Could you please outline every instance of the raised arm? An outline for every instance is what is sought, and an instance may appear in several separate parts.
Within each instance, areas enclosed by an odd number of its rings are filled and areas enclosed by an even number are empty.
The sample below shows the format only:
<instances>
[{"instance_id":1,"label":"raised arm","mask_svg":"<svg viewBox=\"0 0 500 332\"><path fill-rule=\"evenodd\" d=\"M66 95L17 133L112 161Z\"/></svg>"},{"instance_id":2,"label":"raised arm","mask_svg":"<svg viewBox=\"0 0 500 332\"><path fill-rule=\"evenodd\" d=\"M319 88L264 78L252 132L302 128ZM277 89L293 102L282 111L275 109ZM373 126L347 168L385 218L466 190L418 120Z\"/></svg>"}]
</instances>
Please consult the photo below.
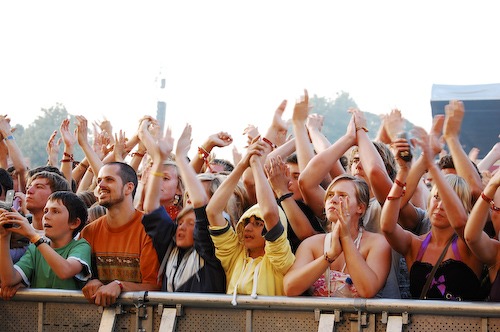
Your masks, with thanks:
<instances>
[{"instance_id":1,"label":"raised arm","mask_svg":"<svg viewBox=\"0 0 500 332\"><path fill-rule=\"evenodd\" d=\"M301 173L299 177L299 186L304 200L311 208L318 217L323 218L324 202L324 197L325 191L320 185L324 179L324 178L328 176L330 171L344 153L355 144L356 137L355 130L354 118L351 117L346 134L339 139L327 149L319 153L312 158ZM342 172L344 172L342 167Z\"/></svg>"},{"instance_id":2,"label":"raised arm","mask_svg":"<svg viewBox=\"0 0 500 332\"><path fill-rule=\"evenodd\" d=\"M293 198L293 193L291 193L288 186L290 181L290 170L280 157L275 159L273 158L267 162L265 167L268 180L277 198L281 201L281 205L293 230L299 239L302 240L312 235L316 234L316 232L309 221L307 217ZM286 195L292 195L290 196L284 196Z\"/></svg>"},{"instance_id":3,"label":"raised arm","mask_svg":"<svg viewBox=\"0 0 500 332\"><path fill-rule=\"evenodd\" d=\"M360 160L370 186L372 193L382 205L392 185L392 181L388 173L383 160L382 159L375 146L369 137L366 128L366 120L363 113L355 108L350 110L354 116L355 120L357 142L359 150Z\"/></svg>"},{"instance_id":4,"label":"raised arm","mask_svg":"<svg viewBox=\"0 0 500 332\"><path fill-rule=\"evenodd\" d=\"M46 150L48 158L47 165L57 167L58 163L59 147L60 147L61 139L56 139L56 138L58 131L54 130L49 139L47 143Z\"/></svg>"},{"instance_id":5,"label":"raised arm","mask_svg":"<svg viewBox=\"0 0 500 332\"><path fill-rule=\"evenodd\" d=\"M260 155L255 154L250 157L250 165L255 181L256 194L258 203L263 216L265 225L267 230L270 230L280 222L278 206L275 200L274 194L269 184L264 171L264 166Z\"/></svg>"},{"instance_id":6,"label":"raised arm","mask_svg":"<svg viewBox=\"0 0 500 332\"><path fill-rule=\"evenodd\" d=\"M494 203L500 201L500 192L498 189L500 186L500 172L496 172L494 176L490 180L472 209L465 227L465 239L469 247L476 257L489 267L493 267L498 263L500 252L500 245L497 239L492 239L483 231L491 209L491 213L500 213L500 211L492 211L498 206ZM496 267L495 271L499 269Z\"/></svg>"},{"instance_id":7,"label":"raised arm","mask_svg":"<svg viewBox=\"0 0 500 332\"><path fill-rule=\"evenodd\" d=\"M69 119L65 119L61 122L60 129L61 136L64 144L64 148L63 157L61 163L60 169L67 181L71 184L72 179L72 175L74 155L74 146L77 142L76 138L70 130L69 127L70 122Z\"/></svg>"},{"instance_id":8,"label":"raised arm","mask_svg":"<svg viewBox=\"0 0 500 332\"><path fill-rule=\"evenodd\" d=\"M207 216L211 226L226 226L227 221L222 214L227 203L233 194L235 188L245 171L249 166L251 156L255 154L259 156L262 156L266 147L266 143L262 141L257 137L253 141L247 148L247 153L235 167L233 171L226 178L215 192L209 202L206 209L207 213ZM272 198L274 202L274 197L272 197Z\"/></svg>"},{"instance_id":9,"label":"raised arm","mask_svg":"<svg viewBox=\"0 0 500 332\"><path fill-rule=\"evenodd\" d=\"M385 144L389 144L396 139L398 134L403 131L404 127L404 119L400 110L398 109L392 109L383 122L385 131L389 139L389 142L384 142Z\"/></svg>"},{"instance_id":10,"label":"raised arm","mask_svg":"<svg viewBox=\"0 0 500 332\"><path fill-rule=\"evenodd\" d=\"M189 194L189 199L194 208L202 207L208 203L208 197L204 187L200 180L198 179L197 174L191 164L189 163L187 154L191 147L192 137L191 139L192 129L191 125L187 124L186 125L177 143L176 152L176 162L187 193Z\"/></svg>"},{"instance_id":11,"label":"raised arm","mask_svg":"<svg viewBox=\"0 0 500 332\"><path fill-rule=\"evenodd\" d=\"M405 186L410 169L410 163L398 158L399 169L394 182L388 195L385 202L382 207L380 222L381 231L392 248L396 251L405 256L408 254L411 248L412 236L410 232L403 229L401 225L398 223L401 201L406 197ZM411 229L416 226L416 222L413 222Z\"/></svg>"},{"instance_id":12,"label":"raised arm","mask_svg":"<svg viewBox=\"0 0 500 332\"><path fill-rule=\"evenodd\" d=\"M230 145L234 141L230 134L222 131L211 135L207 138L203 144L198 147L197 155L191 159L191 167L197 172L195 173L200 173L206 161L209 158L212 151L215 147L225 147Z\"/></svg>"},{"instance_id":13,"label":"raised arm","mask_svg":"<svg viewBox=\"0 0 500 332\"><path fill-rule=\"evenodd\" d=\"M443 206L446 211L447 217L451 225L462 239L464 238L464 231L468 215L466 210L457 194L446 180L445 176L434 161L434 158L430 144L431 139L423 128L415 127L413 131L417 144L421 147L423 156L424 156L429 172L432 177L434 182L437 187L439 198L441 199Z\"/></svg>"},{"instance_id":14,"label":"raised arm","mask_svg":"<svg viewBox=\"0 0 500 332\"><path fill-rule=\"evenodd\" d=\"M100 122L95 121L93 122L94 128L99 128L103 134L110 138L110 144L114 144L115 143L114 140L113 130L111 122L105 118Z\"/></svg>"},{"instance_id":15,"label":"raised arm","mask_svg":"<svg viewBox=\"0 0 500 332\"><path fill-rule=\"evenodd\" d=\"M164 178L163 167L163 163L170 155L172 151L174 142L170 128L166 129L165 136L159 138L157 144L156 144L155 140L149 131L148 128L151 123L149 120L145 119L141 125L139 137L149 152L153 159L153 164L150 171L145 190L145 194L143 208L146 213L150 213L160 206L160 192L163 176Z\"/></svg>"},{"instance_id":16,"label":"raised arm","mask_svg":"<svg viewBox=\"0 0 500 332\"><path fill-rule=\"evenodd\" d=\"M402 200L402 207L413 197L414 193L418 193L418 187L422 185L422 177L427 171L427 167L425 159L423 156L419 156L413 163L407 178L407 191L405 196ZM443 125L444 125L444 115L440 114L434 116L432 127L430 133L430 143L433 156L439 155L443 148L443 143L441 138ZM420 192L424 201L427 202L430 193L428 189L421 188ZM416 205L421 207L420 205L414 204Z\"/></svg>"},{"instance_id":17,"label":"raised arm","mask_svg":"<svg viewBox=\"0 0 500 332\"><path fill-rule=\"evenodd\" d=\"M99 171L103 164L103 163L97 154L92 148L88 140L88 136L87 119L82 116L76 116L77 124L77 129L76 131L77 135L78 143L81 147L88 161L91 168L92 168L93 174L98 174Z\"/></svg>"},{"instance_id":18,"label":"raised arm","mask_svg":"<svg viewBox=\"0 0 500 332\"><path fill-rule=\"evenodd\" d=\"M478 169L481 171L486 171L490 169L499 159L500 161L500 142L497 142L481 161L478 164Z\"/></svg>"},{"instance_id":19,"label":"raised arm","mask_svg":"<svg viewBox=\"0 0 500 332\"><path fill-rule=\"evenodd\" d=\"M446 142L452 156L454 165L458 175L465 179L471 188L472 193L474 200L478 198L483 188L481 177L461 145L459 138L461 126L465 112L464 106L461 101L453 100L445 107L445 118L443 130L443 137Z\"/></svg>"},{"instance_id":20,"label":"raised arm","mask_svg":"<svg viewBox=\"0 0 500 332\"><path fill-rule=\"evenodd\" d=\"M282 118L284 112L287 104L287 100L283 100L274 112L271 124L268 128L264 136L263 135L263 140L271 144L275 148L283 144L286 140L287 126L285 122Z\"/></svg>"},{"instance_id":21,"label":"raised arm","mask_svg":"<svg viewBox=\"0 0 500 332\"><path fill-rule=\"evenodd\" d=\"M19 175L20 187L24 189L26 186L26 174L28 168L23 155L20 149L15 140L15 138L12 133L12 129L10 125L10 119L5 116L0 116L0 133L3 138L8 150L9 156L12 162L15 169Z\"/></svg>"},{"instance_id":22,"label":"raised arm","mask_svg":"<svg viewBox=\"0 0 500 332\"><path fill-rule=\"evenodd\" d=\"M306 122L309 114L309 100L308 93L306 89L304 89L304 94L295 105L294 107L292 119L293 129L295 138L295 142L298 164L300 170L303 170L309 162L315 155L314 150L309 137L306 126Z\"/></svg>"}]
</instances>

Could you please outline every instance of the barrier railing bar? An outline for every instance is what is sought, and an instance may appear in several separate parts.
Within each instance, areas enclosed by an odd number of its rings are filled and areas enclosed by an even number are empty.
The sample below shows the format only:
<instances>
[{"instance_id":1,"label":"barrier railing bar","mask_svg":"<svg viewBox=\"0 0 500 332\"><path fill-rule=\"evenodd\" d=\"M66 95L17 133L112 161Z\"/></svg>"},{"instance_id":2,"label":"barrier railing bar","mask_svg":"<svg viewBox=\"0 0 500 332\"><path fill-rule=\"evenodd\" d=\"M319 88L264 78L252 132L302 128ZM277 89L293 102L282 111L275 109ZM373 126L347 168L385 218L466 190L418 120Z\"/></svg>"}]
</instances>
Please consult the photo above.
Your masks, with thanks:
<instances>
[{"instance_id":1,"label":"barrier railing bar","mask_svg":"<svg viewBox=\"0 0 500 332\"><path fill-rule=\"evenodd\" d=\"M183 293L149 292L145 299L145 305L155 305L162 304L167 307L179 305L195 307L221 308L237 310L252 309L262 310L267 309L282 310L313 311L317 309L324 311L331 311L338 310L355 313L359 311L380 313L384 311L394 314L400 314L404 313L413 314L454 315L460 316L485 317L500 317L500 304L492 302L467 302L424 300L372 299L331 298L295 297L285 297L259 296L256 300L249 296L238 296L238 306L231 305L231 296L224 294ZM18 292L11 301L46 302L71 303L88 303L80 291L73 291L38 289L25 289ZM123 305L129 305L136 304L139 297L144 296L144 292L128 292L121 295L117 302Z\"/></svg>"}]
</instances>

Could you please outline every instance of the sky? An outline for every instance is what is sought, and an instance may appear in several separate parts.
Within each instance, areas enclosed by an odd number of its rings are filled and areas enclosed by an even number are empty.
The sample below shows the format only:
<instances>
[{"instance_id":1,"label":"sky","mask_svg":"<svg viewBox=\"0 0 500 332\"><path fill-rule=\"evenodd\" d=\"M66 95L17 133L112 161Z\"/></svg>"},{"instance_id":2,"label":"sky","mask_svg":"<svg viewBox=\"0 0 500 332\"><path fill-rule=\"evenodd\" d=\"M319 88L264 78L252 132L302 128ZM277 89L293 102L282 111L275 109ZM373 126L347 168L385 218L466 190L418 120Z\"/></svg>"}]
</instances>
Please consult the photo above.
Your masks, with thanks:
<instances>
[{"instance_id":1,"label":"sky","mask_svg":"<svg viewBox=\"0 0 500 332\"><path fill-rule=\"evenodd\" d=\"M40 110L62 102L70 114L86 116L89 122L109 119L115 130L124 129L129 137L136 129L142 115L156 115L156 102L161 99L167 103L166 124L172 128L176 139L187 122L193 126L193 147L200 146L209 135L222 131L230 133L238 150L245 145L243 130L249 124L256 125L264 134L278 105L285 99L289 101L283 119L291 118L294 103L307 88L309 94L333 99L342 91L348 92L362 110L380 115L398 107L406 119L428 130L432 122L430 100L432 84L462 85L500 83L498 35L500 23L496 1L293 1L216 1L114 1L80 1L3 1L0 5L0 112L9 116L14 124L28 125L42 114ZM230 159L230 148L213 150L217 156ZM157 80L165 77L167 87L160 91Z\"/></svg>"}]
</instances>

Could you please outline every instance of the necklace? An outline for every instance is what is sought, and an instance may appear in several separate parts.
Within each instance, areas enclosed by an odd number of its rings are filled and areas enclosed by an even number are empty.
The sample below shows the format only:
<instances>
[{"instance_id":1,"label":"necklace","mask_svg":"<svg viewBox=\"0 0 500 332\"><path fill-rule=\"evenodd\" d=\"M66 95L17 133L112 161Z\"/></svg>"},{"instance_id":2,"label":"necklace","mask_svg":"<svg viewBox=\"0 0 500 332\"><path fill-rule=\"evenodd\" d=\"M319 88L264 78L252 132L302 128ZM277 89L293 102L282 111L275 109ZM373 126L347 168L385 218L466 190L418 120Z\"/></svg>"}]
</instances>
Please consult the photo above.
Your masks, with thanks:
<instances>
[{"instance_id":1,"label":"necklace","mask_svg":"<svg viewBox=\"0 0 500 332\"><path fill-rule=\"evenodd\" d=\"M179 208L175 205L170 205L172 206L168 206L165 208L167 212L173 221L174 220L176 219L179 212Z\"/></svg>"}]
</instances>

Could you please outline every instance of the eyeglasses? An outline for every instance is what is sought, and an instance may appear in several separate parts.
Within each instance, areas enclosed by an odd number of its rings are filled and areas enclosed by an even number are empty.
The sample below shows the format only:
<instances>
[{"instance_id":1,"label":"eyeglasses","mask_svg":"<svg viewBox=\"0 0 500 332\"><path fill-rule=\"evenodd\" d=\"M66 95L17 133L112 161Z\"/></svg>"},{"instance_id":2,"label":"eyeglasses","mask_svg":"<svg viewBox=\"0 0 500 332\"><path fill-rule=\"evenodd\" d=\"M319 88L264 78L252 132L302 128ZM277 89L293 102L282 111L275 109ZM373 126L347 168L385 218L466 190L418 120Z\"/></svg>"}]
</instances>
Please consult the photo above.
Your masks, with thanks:
<instances>
[{"instance_id":1,"label":"eyeglasses","mask_svg":"<svg viewBox=\"0 0 500 332\"><path fill-rule=\"evenodd\" d=\"M243 222L245 227L249 224L251 223L253 227L260 228L265 226L264 221L261 219L257 217L253 217L253 220L250 219L252 218L245 218Z\"/></svg>"}]
</instances>

